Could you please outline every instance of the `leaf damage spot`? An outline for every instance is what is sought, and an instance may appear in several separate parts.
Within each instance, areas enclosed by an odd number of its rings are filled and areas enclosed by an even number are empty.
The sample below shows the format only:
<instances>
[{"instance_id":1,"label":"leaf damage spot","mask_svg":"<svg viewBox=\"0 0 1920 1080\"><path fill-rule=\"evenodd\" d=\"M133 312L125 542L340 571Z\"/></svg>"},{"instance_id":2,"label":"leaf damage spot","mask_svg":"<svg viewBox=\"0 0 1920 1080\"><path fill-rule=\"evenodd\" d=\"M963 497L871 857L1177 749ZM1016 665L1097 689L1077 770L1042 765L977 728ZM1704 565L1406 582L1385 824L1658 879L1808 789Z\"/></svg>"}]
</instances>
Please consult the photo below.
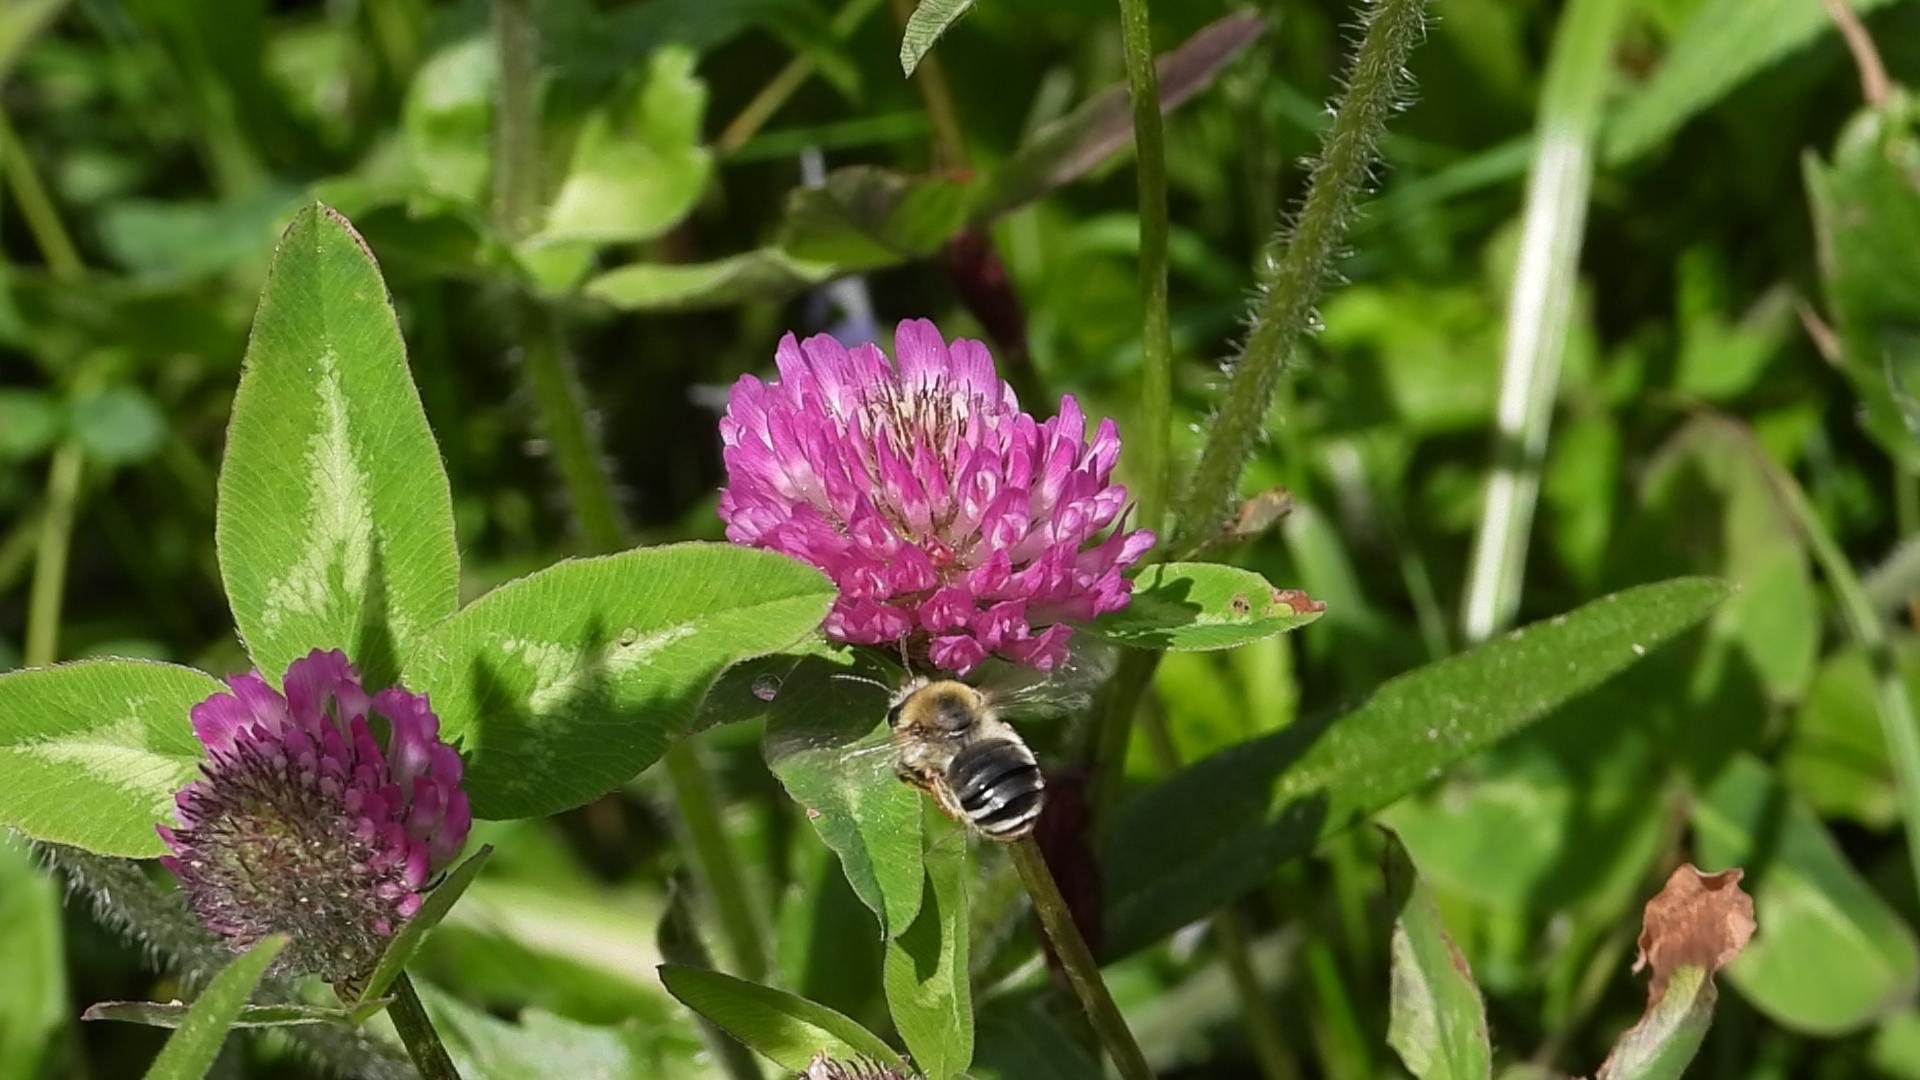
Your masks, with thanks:
<instances>
[{"instance_id":1,"label":"leaf damage spot","mask_svg":"<svg viewBox=\"0 0 1920 1080\"><path fill-rule=\"evenodd\" d=\"M1681 967L1702 967L1709 977L1737 957L1756 931L1752 899L1738 886L1744 872L1737 867L1708 875L1685 863L1672 873L1662 891L1646 903L1634 973L1651 966L1650 1004L1657 1004L1671 975Z\"/></svg>"},{"instance_id":2,"label":"leaf damage spot","mask_svg":"<svg viewBox=\"0 0 1920 1080\"><path fill-rule=\"evenodd\" d=\"M1325 602L1314 600L1304 590L1274 588L1270 597L1269 614L1273 614L1283 607L1289 610L1295 616L1318 614L1325 612L1327 606Z\"/></svg>"}]
</instances>

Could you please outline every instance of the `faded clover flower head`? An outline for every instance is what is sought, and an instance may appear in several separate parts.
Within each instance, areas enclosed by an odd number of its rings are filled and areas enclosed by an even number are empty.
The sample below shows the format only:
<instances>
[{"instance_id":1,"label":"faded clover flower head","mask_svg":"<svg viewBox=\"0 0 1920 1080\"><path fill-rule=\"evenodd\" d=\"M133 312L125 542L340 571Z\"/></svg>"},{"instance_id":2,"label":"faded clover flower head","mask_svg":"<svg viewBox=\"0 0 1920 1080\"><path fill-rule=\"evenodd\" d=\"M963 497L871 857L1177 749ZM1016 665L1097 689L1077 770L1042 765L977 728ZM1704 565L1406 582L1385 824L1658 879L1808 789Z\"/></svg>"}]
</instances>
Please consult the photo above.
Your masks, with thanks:
<instances>
[{"instance_id":1,"label":"faded clover flower head","mask_svg":"<svg viewBox=\"0 0 1920 1080\"><path fill-rule=\"evenodd\" d=\"M277 967L349 983L371 973L394 932L420 908L424 886L461 851L472 823L467 796L459 789L463 761L438 735L438 720L425 697L394 688L369 695L343 652L317 650L288 667L282 695L256 672L228 678L230 692L216 693L191 709L192 727L209 754L199 778L176 795L178 827L157 829L174 854L161 860L175 875L191 908L238 952L276 931L292 937Z\"/></svg>"},{"instance_id":2,"label":"faded clover flower head","mask_svg":"<svg viewBox=\"0 0 1920 1080\"><path fill-rule=\"evenodd\" d=\"M776 350L777 381L743 375L733 387L721 428L728 483L718 502L729 540L798 557L822 569L840 589L823 629L836 640L862 644L903 643L939 668L964 674L993 654L1046 672L1066 658L1072 623L1126 606L1132 583L1122 575L1155 541L1151 531L1125 529L1126 490L1110 479L1122 445L1113 421L1103 421L1088 440L1085 419L1073 396L1063 397L1058 416L1041 422L1022 409L982 342L960 339L949 345L930 321L901 322L894 363L871 343L850 350L829 336L784 337Z\"/></svg>"},{"instance_id":3,"label":"faded clover flower head","mask_svg":"<svg viewBox=\"0 0 1920 1080\"><path fill-rule=\"evenodd\" d=\"M904 1067L891 1066L863 1057L842 1061L830 1059L823 1050L817 1053L804 1071L799 1076L799 1080L915 1080L916 1075Z\"/></svg>"}]
</instances>

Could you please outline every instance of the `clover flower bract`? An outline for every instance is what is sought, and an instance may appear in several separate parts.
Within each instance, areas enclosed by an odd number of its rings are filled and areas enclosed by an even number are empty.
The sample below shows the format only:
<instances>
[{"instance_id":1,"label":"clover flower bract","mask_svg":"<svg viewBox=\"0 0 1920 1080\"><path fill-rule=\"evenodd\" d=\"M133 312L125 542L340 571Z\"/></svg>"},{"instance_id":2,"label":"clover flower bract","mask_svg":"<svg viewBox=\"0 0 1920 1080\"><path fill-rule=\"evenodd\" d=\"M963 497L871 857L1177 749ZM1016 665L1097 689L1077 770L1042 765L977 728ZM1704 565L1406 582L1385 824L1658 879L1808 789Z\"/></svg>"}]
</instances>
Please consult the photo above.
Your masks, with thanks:
<instances>
[{"instance_id":1,"label":"clover flower bract","mask_svg":"<svg viewBox=\"0 0 1920 1080\"><path fill-rule=\"evenodd\" d=\"M1076 399L1063 396L1058 416L1043 422L1024 412L981 342L961 339L949 346L928 320L900 323L894 364L872 343L850 350L825 334L800 342L789 333L777 348L778 381L742 376L733 387L721 426L728 483L718 504L730 541L786 553L818 566L837 584L840 594L823 627L830 637L855 644L902 643L940 668L965 673L993 654L1046 671L1066 658L1072 623L1126 606L1132 584L1122 574L1153 544L1152 532L1125 529L1126 488L1110 481L1122 444L1112 420L1102 421L1090 440Z\"/></svg>"},{"instance_id":2,"label":"clover flower bract","mask_svg":"<svg viewBox=\"0 0 1920 1080\"><path fill-rule=\"evenodd\" d=\"M293 939L276 966L292 972L320 974L331 982L354 981L371 972L393 932L420 908L423 888L463 847L472 821L467 797L460 789L462 759L438 737L438 721L426 697L395 688L368 695L344 653L316 651L289 666L281 695L256 672L228 678L230 692L215 694L191 709L193 730L208 752L202 776L176 794L178 827L158 830L174 854L161 860L177 877L190 907L238 952L271 933L286 933Z\"/></svg>"}]
</instances>

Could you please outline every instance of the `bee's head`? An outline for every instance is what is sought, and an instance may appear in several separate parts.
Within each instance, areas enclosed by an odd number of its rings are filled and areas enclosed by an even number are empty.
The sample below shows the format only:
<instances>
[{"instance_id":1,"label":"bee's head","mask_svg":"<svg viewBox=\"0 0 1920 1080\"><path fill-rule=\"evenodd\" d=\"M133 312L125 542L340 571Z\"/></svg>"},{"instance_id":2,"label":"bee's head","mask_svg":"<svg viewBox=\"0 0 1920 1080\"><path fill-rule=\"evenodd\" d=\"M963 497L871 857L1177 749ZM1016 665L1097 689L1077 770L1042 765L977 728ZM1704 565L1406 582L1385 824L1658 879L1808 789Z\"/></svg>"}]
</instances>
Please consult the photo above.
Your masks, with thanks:
<instances>
[{"instance_id":1,"label":"bee's head","mask_svg":"<svg viewBox=\"0 0 1920 1080\"><path fill-rule=\"evenodd\" d=\"M889 723L895 729L910 729L926 736L951 736L960 734L978 723L986 707L985 697L977 689L955 680L929 681L917 678L904 689L889 711Z\"/></svg>"}]
</instances>

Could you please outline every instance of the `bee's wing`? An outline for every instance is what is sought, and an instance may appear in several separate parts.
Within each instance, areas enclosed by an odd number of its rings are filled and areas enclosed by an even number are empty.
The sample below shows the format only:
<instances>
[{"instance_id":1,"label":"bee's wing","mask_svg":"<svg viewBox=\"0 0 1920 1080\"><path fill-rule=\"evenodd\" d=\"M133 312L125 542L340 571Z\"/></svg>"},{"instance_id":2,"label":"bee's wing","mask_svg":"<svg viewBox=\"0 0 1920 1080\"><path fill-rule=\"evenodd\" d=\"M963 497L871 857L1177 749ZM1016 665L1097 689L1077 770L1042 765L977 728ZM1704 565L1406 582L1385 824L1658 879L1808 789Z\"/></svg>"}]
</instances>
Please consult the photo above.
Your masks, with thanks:
<instances>
[{"instance_id":1,"label":"bee's wing","mask_svg":"<svg viewBox=\"0 0 1920 1080\"><path fill-rule=\"evenodd\" d=\"M1094 692L1112 675L1116 655L1111 646L1081 636L1075 639L1075 648L1064 661L1047 674L1017 665L995 662L983 671L978 687L1004 715L1014 719L1064 718L1084 713L1091 705Z\"/></svg>"}]
</instances>

